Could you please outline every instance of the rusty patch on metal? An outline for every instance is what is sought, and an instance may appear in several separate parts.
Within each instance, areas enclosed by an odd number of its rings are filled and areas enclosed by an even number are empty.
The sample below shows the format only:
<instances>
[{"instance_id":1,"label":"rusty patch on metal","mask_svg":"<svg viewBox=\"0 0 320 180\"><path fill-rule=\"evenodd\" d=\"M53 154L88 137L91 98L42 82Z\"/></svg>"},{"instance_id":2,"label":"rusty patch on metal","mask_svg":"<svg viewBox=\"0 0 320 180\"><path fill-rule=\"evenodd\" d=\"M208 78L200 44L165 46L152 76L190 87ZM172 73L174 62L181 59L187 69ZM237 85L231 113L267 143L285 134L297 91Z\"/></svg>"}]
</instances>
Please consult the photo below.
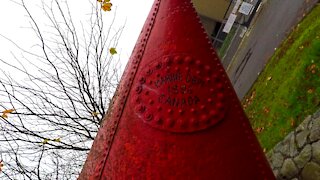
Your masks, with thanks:
<instances>
[{"instance_id":1,"label":"rusty patch on metal","mask_svg":"<svg viewBox=\"0 0 320 180\"><path fill-rule=\"evenodd\" d=\"M155 128L172 132L192 132L202 130L210 127L216 124L223 119L226 113L226 97L224 92L225 84L219 77L220 72L213 72L212 65L204 64L201 61L189 56L181 55L163 57L153 62L142 72L138 78L140 80L136 87L136 114L147 124Z\"/></svg>"}]
</instances>

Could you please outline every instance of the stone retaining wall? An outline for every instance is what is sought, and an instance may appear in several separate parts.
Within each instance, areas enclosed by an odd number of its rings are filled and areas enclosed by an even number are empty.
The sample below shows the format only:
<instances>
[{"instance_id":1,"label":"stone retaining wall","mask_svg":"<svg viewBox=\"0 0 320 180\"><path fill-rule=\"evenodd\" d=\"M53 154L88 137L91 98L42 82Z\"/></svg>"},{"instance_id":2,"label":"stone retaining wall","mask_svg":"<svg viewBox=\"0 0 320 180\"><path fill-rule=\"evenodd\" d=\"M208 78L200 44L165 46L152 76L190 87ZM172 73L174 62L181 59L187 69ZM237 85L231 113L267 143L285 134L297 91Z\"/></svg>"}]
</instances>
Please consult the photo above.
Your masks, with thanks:
<instances>
[{"instance_id":1,"label":"stone retaining wall","mask_svg":"<svg viewBox=\"0 0 320 180\"><path fill-rule=\"evenodd\" d=\"M284 138L284 140L276 145L267 155L267 157L270 163L274 173L277 179L281 180L285 179L292 180L320 180L320 111L311 116L308 116L297 128L297 129Z\"/></svg>"}]
</instances>

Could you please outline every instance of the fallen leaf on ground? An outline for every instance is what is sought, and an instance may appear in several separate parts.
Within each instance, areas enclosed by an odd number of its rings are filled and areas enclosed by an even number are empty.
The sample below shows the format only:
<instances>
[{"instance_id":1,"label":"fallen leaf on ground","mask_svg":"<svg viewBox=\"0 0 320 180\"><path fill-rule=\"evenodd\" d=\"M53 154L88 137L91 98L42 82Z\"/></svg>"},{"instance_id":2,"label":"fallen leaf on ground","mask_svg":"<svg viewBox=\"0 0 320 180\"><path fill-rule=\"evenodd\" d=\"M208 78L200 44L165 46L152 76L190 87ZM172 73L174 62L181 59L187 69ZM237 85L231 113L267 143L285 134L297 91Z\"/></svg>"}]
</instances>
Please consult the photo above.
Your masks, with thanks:
<instances>
[{"instance_id":1,"label":"fallen leaf on ground","mask_svg":"<svg viewBox=\"0 0 320 180\"><path fill-rule=\"evenodd\" d=\"M256 133L261 133L264 129L264 127L260 127L255 129Z\"/></svg>"},{"instance_id":2,"label":"fallen leaf on ground","mask_svg":"<svg viewBox=\"0 0 320 180\"><path fill-rule=\"evenodd\" d=\"M315 91L315 89L314 88L310 88L310 90L309 88L307 92L310 94L314 93Z\"/></svg>"},{"instance_id":3,"label":"fallen leaf on ground","mask_svg":"<svg viewBox=\"0 0 320 180\"><path fill-rule=\"evenodd\" d=\"M247 105L245 103L243 106L243 109L246 109L247 107Z\"/></svg>"},{"instance_id":4,"label":"fallen leaf on ground","mask_svg":"<svg viewBox=\"0 0 320 180\"><path fill-rule=\"evenodd\" d=\"M256 91L253 91L251 95L250 100L253 100L254 99L256 95Z\"/></svg>"},{"instance_id":5,"label":"fallen leaf on ground","mask_svg":"<svg viewBox=\"0 0 320 180\"><path fill-rule=\"evenodd\" d=\"M267 115L270 111L270 109L266 107L264 107L263 110Z\"/></svg>"},{"instance_id":6,"label":"fallen leaf on ground","mask_svg":"<svg viewBox=\"0 0 320 180\"><path fill-rule=\"evenodd\" d=\"M317 69L317 68L316 64L313 64L311 65L306 69L313 74L315 74Z\"/></svg>"},{"instance_id":7,"label":"fallen leaf on ground","mask_svg":"<svg viewBox=\"0 0 320 180\"><path fill-rule=\"evenodd\" d=\"M292 117L291 119L291 120L290 124L292 128L293 127L295 126L295 121Z\"/></svg>"}]
</instances>

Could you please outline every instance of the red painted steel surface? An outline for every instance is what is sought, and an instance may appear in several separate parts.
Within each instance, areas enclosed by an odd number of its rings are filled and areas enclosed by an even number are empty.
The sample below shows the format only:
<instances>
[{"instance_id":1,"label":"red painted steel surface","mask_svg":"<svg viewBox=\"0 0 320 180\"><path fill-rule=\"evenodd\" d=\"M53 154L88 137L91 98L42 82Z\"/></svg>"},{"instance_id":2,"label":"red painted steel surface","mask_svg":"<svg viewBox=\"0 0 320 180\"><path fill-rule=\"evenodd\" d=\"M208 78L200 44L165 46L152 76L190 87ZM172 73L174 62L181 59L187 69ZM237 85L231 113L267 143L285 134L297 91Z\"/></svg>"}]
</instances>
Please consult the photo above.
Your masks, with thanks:
<instances>
[{"instance_id":1,"label":"red painted steel surface","mask_svg":"<svg viewBox=\"0 0 320 180\"><path fill-rule=\"evenodd\" d=\"M237 98L235 93L219 60L209 41L190 0L156 0L144 27L122 78L112 110L99 131L80 176L79 179L191 179L243 180L274 179L272 172Z\"/></svg>"}]
</instances>

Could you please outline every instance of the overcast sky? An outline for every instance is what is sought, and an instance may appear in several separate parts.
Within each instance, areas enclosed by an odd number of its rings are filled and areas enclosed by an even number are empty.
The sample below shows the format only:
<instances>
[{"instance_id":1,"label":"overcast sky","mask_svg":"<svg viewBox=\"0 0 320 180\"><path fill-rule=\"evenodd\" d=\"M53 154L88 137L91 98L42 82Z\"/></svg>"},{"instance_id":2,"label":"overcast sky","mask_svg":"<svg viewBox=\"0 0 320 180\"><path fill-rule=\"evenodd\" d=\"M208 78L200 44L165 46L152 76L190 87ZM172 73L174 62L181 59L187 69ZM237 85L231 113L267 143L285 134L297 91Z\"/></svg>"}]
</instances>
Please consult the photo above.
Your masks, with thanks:
<instances>
[{"instance_id":1,"label":"overcast sky","mask_svg":"<svg viewBox=\"0 0 320 180\"><path fill-rule=\"evenodd\" d=\"M134 1L126 0L111 0L113 7L111 12L105 12L106 21L108 21L108 17L110 16L110 21L115 9L116 11L116 19L114 29L116 30L126 22L125 29L122 35L117 49L121 54L121 61L124 67L131 54L133 48L146 18L154 0L138 0ZM10 0L0 0L0 35L8 37L24 47L28 48L35 44L29 33L33 33L26 27L30 27L28 17L27 19L24 9ZM67 1L71 9L73 17L83 17L88 16L90 9L87 2L92 0L69 0ZM10 59L10 52L13 48L8 41L0 37L0 58ZM36 17L38 21L41 20L42 16L40 7L36 6L35 4L40 2L40 0L25 0L26 3ZM43 0L46 2L50 2L50 0ZM14 0L18 2L21 0Z\"/></svg>"}]
</instances>

